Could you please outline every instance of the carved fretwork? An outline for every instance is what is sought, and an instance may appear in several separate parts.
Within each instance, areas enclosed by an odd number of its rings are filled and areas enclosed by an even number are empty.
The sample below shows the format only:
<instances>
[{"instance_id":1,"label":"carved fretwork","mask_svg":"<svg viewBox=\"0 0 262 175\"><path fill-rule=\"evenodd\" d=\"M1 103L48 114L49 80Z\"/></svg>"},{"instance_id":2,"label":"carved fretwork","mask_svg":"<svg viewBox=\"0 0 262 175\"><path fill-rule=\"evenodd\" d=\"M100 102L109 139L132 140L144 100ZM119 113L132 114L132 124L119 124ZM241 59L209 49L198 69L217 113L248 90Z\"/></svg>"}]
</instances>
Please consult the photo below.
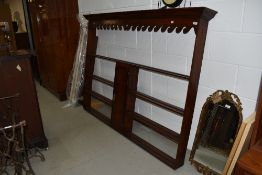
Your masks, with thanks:
<instances>
[{"instance_id":1,"label":"carved fretwork","mask_svg":"<svg viewBox=\"0 0 262 175\"><path fill-rule=\"evenodd\" d=\"M121 23L119 24L111 20L108 21L104 21L93 23L93 26L99 30L120 30L128 31L132 30L133 31L147 31L152 32L152 31L156 32L160 31L164 33L165 32L171 33L175 31L176 33L180 33L183 32L183 34L187 34L193 27L196 32L196 30L197 24L194 25L193 22L190 24L185 24L183 25L175 23L174 20L163 20L163 22L161 25L151 22L147 24L144 23L142 24L136 21L137 22L125 24L124 21L117 21Z\"/></svg>"}]
</instances>

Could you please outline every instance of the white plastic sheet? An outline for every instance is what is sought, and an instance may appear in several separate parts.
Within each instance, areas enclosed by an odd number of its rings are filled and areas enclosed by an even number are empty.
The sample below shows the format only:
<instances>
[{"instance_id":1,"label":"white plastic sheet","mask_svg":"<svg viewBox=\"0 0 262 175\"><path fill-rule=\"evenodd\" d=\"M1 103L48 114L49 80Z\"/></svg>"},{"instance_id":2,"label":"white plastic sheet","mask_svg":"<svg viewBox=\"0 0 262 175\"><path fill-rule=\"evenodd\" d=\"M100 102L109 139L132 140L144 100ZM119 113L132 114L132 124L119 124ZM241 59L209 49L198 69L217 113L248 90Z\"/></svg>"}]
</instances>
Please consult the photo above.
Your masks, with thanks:
<instances>
[{"instance_id":1,"label":"white plastic sheet","mask_svg":"<svg viewBox=\"0 0 262 175\"><path fill-rule=\"evenodd\" d=\"M78 18L80 25L80 33L78 45L75 57L74 65L68 80L67 90L67 94L68 102L64 107L75 106L81 96L83 88L84 82L84 78L86 51L87 41L88 25L88 21L81 15L80 14Z\"/></svg>"}]
</instances>

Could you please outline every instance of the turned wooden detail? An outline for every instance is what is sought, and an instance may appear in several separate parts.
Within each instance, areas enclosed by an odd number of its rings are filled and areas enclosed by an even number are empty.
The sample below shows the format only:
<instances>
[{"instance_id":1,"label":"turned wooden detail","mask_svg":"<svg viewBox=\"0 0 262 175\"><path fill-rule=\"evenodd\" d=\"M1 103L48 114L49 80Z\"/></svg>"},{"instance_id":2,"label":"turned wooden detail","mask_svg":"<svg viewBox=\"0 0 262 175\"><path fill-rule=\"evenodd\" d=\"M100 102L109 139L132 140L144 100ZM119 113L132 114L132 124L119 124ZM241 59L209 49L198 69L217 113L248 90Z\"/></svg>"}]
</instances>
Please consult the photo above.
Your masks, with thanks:
<instances>
[{"instance_id":1,"label":"turned wooden detail","mask_svg":"<svg viewBox=\"0 0 262 175\"><path fill-rule=\"evenodd\" d=\"M194 110L201 68L208 25L208 22L214 17L217 12L204 7L197 8L187 8L167 9L149 10L96 14L92 14L84 15L89 22L88 33L88 44L87 49L85 82L83 96L83 107L89 112L99 119L113 128L174 169L181 167L184 163ZM187 34L192 28L196 34L190 75L186 75L175 72L120 60L96 54L96 30L144 31L155 32L159 31L163 32ZM151 96L138 91L137 86L138 75L140 70L142 70L186 81L188 81L188 85L186 101L184 109ZM143 115L139 114L135 112L135 106L136 98L177 115L183 119L180 133L175 132ZM154 131L168 139L178 144L177 153L175 158L135 134L132 130L134 121ZM96 59L105 60L116 64L114 81L110 81L103 77L94 74L94 65ZM92 90L92 84L93 80L97 81L113 88L113 99L110 99ZM111 118L103 114L91 106L91 101L93 97L112 107Z\"/></svg>"}]
</instances>

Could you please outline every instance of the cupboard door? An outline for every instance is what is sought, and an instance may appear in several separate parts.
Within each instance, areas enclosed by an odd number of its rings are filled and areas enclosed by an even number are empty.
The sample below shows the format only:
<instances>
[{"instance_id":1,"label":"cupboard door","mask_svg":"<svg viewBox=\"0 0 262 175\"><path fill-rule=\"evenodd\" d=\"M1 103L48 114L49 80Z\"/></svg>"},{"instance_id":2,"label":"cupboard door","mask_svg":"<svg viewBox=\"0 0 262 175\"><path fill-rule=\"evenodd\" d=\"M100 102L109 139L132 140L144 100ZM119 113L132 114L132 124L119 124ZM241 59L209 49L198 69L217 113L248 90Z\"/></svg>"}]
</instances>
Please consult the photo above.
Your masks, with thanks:
<instances>
[{"instance_id":1,"label":"cupboard door","mask_svg":"<svg viewBox=\"0 0 262 175\"><path fill-rule=\"evenodd\" d=\"M29 3L32 25L34 35L34 39L36 47L37 56L39 67L40 78L42 85L43 85L62 100L66 100L66 91L68 78L70 73L73 66L74 58L78 42L79 28L79 24L77 18L78 10L78 6L77 1L71 0L37 0Z\"/></svg>"}]
</instances>

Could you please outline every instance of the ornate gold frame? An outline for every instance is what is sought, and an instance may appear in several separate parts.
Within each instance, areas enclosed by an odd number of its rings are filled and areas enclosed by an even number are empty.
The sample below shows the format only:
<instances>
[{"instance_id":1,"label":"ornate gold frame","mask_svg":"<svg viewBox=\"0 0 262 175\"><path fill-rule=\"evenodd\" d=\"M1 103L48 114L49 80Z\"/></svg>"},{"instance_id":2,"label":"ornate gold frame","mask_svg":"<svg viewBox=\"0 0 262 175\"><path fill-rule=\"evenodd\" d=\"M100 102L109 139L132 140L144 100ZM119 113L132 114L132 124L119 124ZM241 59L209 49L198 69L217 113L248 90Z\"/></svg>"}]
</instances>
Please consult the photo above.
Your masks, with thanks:
<instances>
[{"instance_id":1,"label":"ornate gold frame","mask_svg":"<svg viewBox=\"0 0 262 175\"><path fill-rule=\"evenodd\" d=\"M202 108L196 134L192 149L189 160L190 161L192 165L194 165L199 172L204 174L207 175L218 175L218 173L206 166L198 162L193 159L201 137L201 132L203 127L206 120L206 115L208 111L208 105L213 103L214 104L215 104L222 101L223 100L225 100L231 103L235 106L237 111L239 115L239 121L236 134L237 133L243 120L242 111L243 109L241 105L242 105L239 98L236 94L232 93L227 90L223 91L224 90L218 90L208 97Z\"/></svg>"}]
</instances>

